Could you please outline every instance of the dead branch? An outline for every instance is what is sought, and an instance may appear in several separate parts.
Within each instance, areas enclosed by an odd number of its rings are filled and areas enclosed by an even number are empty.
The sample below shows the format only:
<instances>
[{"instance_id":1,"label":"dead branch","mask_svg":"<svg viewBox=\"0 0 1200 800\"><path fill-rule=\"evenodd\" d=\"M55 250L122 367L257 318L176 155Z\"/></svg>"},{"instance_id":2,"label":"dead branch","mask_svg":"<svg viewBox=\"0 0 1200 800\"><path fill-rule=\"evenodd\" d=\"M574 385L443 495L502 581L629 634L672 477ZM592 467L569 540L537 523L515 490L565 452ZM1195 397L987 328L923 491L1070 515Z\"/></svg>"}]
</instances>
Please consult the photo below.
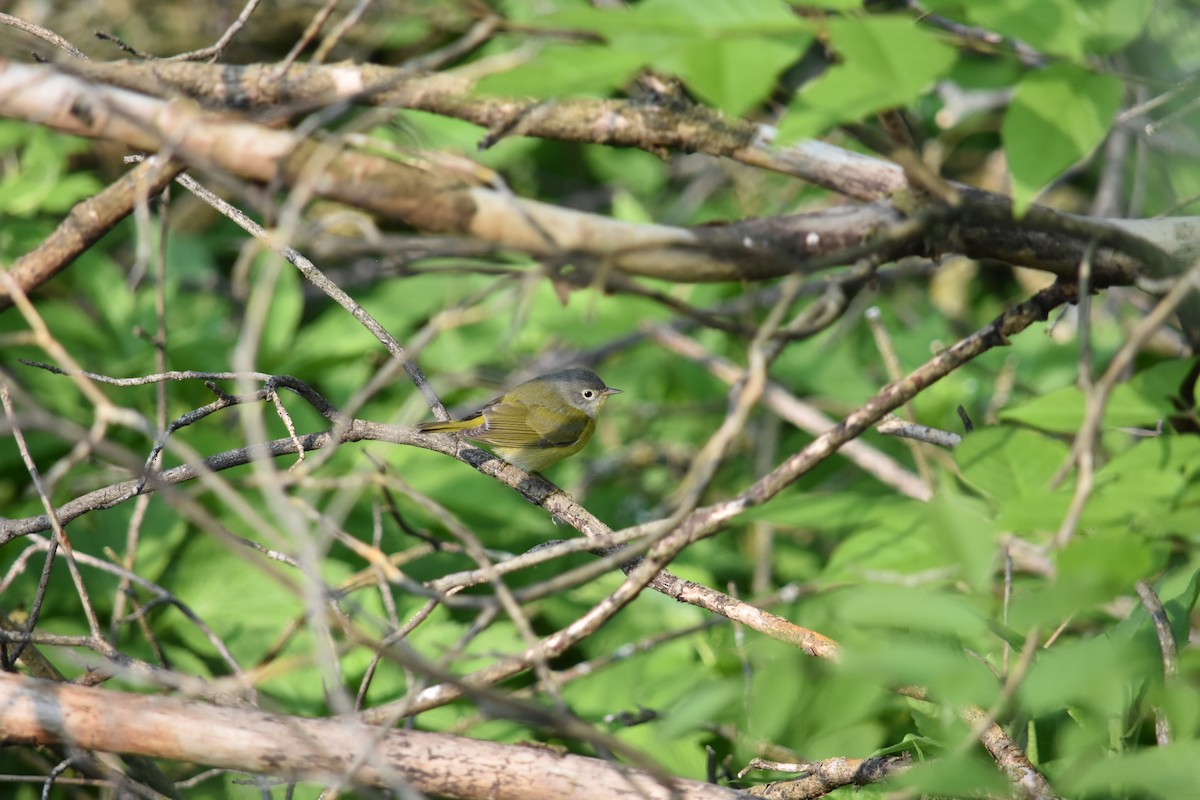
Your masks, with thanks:
<instances>
[{"instance_id":1,"label":"dead branch","mask_svg":"<svg viewBox=\"0 0 1200 800\"><path fill-rule=\"evenodd\" d=\"M633 224L515 197L427 163L406 163L309 141L299 135L207 111L181 98L168 101L109 86L98 86L49 68L0 61L0 114L35 121L78 135L117 140L140 150L163 150L197 168L214 168L259 183L290 187L303 179L313 159L327 165L311 185L315 193L427 231L463 233L546 258L587 263L591 259L627 273L685 282L755 280L825 269L868 257L878 264L908 255L935 257L952 252L998 259L1073 279L1084 252L1094 240L1093 286L1130 285L1141 279L1176 275L1179 269L1163 249L1129 231L1152 233L1161 244L1183 248L1178 231L1129 221L1115 225L1036 208L1015 222L1008 199L976 190L964 191L958 206L914 206L910 197L902 210L889 200L810 213L694 228Z\"/></svg>"},{"instance_id":2,"label":"dead branch","mask_svg":"<svg viewBox=\"0 0 1200 800\"><path fill-rule=\"evenodd\" d=\"M408 730L385 730L350 720L301 718L164 697L153 697L63 684L0 673L0 728L4 744L64 745L103 752L140 755L272 775L291 781L319 781L345 785L399 789L408 788L444 797L528 800L573 796L584 786L596 796L619 798L684 798L688 800L731 800L744 794L696 781L676 779L668 787L642 771L599 760L533 747L499 744L443 734Z\"/></svg>"}]
</instances>

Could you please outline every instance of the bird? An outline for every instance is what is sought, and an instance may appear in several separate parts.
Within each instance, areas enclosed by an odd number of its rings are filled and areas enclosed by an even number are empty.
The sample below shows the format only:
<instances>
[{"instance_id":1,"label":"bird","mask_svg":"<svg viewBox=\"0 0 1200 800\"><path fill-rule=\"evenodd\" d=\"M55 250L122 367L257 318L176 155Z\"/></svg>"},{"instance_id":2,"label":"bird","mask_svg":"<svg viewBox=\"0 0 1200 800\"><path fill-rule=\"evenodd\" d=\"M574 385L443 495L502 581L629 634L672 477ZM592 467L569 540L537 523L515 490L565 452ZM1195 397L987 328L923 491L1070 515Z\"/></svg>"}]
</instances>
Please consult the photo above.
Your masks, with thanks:
<instances>
[{"instance_id":1,"label":"bird","mask_svg":"<svg viewBox=\"0 0 1200 800\"><path fill-rule=\"evenodd\" d=\"M490 402L474 414L464 419L421 423L415 428L422 433L448 433L487 445L503 459L527 472L538 472L580 451L594 434L597 417L609 397L624 391L606 386L601 378L586 368L570 368L537 377L516 386Z\"/></svg>"}]
</instances>

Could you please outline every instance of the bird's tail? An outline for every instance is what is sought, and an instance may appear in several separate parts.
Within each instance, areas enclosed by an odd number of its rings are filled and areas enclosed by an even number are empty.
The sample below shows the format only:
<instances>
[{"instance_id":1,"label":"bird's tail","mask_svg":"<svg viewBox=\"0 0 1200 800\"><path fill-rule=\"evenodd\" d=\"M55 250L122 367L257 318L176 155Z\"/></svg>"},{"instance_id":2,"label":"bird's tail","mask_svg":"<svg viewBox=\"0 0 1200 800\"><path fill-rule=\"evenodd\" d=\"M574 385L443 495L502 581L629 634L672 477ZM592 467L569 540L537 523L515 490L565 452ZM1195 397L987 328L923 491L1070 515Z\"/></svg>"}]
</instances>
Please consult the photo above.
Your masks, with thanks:
<instances>
[{"instance_id":1,"label":"bird's tail","mask_svg":"<svg viewBox=\"0 0 1200 800\"><path fill-rule=\"evenodd\" d=\"M434 421L420 423L415 426L417 431L423 433L432 433L455 432L476 427L480 421L477 417L476 419L460 420Z\"/></svg>"}]
</instances>

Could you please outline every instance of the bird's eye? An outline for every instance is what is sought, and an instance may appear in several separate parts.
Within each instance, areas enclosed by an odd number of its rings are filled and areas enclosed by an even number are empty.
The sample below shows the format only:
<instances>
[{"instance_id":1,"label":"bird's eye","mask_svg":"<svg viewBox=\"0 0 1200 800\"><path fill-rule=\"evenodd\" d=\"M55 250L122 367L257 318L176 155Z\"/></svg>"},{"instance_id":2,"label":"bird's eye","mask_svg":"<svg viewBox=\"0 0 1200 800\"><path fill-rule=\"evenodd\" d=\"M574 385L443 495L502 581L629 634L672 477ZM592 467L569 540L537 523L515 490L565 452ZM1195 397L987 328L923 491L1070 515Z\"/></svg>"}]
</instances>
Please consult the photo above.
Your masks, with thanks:
<instances>
[{"instance_id":1,"label":"bird's eye","mask_svg":"<svg viewBox=\"0 0 1200 800\"><path fill-rule=\"evenodd\" d=\"M595 394L593 390L588 389L582 391L582 396L586 399L592 399Z\"/></svg>"}]
</instances>

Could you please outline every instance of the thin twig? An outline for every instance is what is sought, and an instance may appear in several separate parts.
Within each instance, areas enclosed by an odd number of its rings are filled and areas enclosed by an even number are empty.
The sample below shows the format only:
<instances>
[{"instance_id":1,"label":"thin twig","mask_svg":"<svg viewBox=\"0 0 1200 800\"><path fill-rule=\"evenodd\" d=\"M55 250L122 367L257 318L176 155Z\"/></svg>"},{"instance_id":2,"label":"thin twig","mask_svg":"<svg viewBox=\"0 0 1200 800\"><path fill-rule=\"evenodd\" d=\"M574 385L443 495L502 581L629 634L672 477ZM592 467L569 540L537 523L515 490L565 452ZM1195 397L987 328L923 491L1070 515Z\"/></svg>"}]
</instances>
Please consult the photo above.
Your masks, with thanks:
<instances>
[{"instance_id":1,"label":"thin twig","mask_svg":"<svg viewBox=\"0 0 1200 800\"><path fill-rule=\"evenodd\" d=\"M196 50L174 55L162 60L169 61L196 61L211 58L215 60L220 57L226 47L233 38L245 25L262 0L247 0L239 15L228 27L213 45Z\"/></svg>"},{"instance_id":2,"label":"thin twig","mask_svg":"<svg viewBox=\"0 0 1200 800\"><path fill-rule=\"evenodd\" d=\"M283 77L292 66L303 51L312 41L328 19L341 0L326 0L325 4L320 8L310 21L305 30L279 64L276 73L279 78Z\"/></svg>"},{"instance_id":3,"label":"thin twig","mask_svg":"<svg viewBox=\"0 0 1200 800\"><path fill-rule=\"evenodd\" d=\"M358 23L366 9L370 4L370 0L357 0L353 8L335 25L333 29L318 46L311 58L311 62L315 64L323 63L333 49L350 28Z\"/></svg>"},{"instance_id":4,"label":"thin twig","mask_svg":"<svg viewBox=\"0 0 1200 800\"><path fill-rule=\"evenodd\" d=\"M80 50L68 40L53 31L9 14L0 12L0 24L8 25L40 38L63 50L73 57L88 61L88 56Z\"/></svg>"},{"instance_id":5,"label":"thin twig","mask_svg":"<svg viewBox=\"0 0 1200 800\"><path fill-rule=\"evenodd\" d=\"M962 442L962 437L954 433L907 421L897 417L889 415L880 421L875 428L879 433L931 444L950 449L957 447Z\"/></svg>"},{"instance_id":6,"label":"thin twig","mask_svg":"<svg viewBox=\"0 0 1200 800\"><path fill-rule=\"evenodd\" d=\"M865 311L865 317L891 382L897 380L903 375L903 369L888 332L883 322L881 312L877 306L871 306ZM933 474L925 454L915 437L904 437L915 464L918 474L931 493L933 482ZM905 404L904 409L911 421L916 419L916 413L911 402Z\"/></svg>"},{"instance_id":7,"label":"thin twig","mask_svg":"<svg viewBox=\"0 0 1200 800\"><path fill-rule=\"evenodd\" d=\"M75 553L62 522L56 514L38 469L28 448L12 404L7 382L0 380L0 400L22 459L29 474L53 530L56 544L62 551L91 633L94 638L100 638L100 624L76 561ZM48 582L50 568L54 561L54 551L50 550L39 587L39 597L44 596L45 587ZM37 613L31 613L27 627L32 630L37 621Z\"/></svg>"},{"instance_id":8,"label":"thin twig","mask_svg":"<svg viewBox=\"0 0 1200 800\"><path fill-rule=\"evenodd\" d=\"M890 457L860 440L852 440L843 445L839 452L862 470L907 496L926 501L931 496L927 485L902 465ZM764 404L787 422L815 436L829 431L837 422L811 405L800 400L776 382L768 382L763 395ZM684 336L669 326L657 326L647 331L652 339L669 350L699 363L717 378L727 383L737 380L739 369L730 362L706 350L695 340Z\"/></svg>"},{"instance_id":9,"label":"thin twig","mask_svg":"<svg viewBox=\"0 0 1200 800\"><path fill-rule=\"evenodd\" d=\"M1178 673L1178 662L1176 642L1169 618L1154 588L1147 581L1137 581L1136 590L1153 623L1159 644L1165 683L1171 684ZM1167 746L1172 742L1173 738L1170 720L1163 707L1154 706L1156 740L1159 746Z\"/></svg>"},{"instance_id":10,"label":"thin twig","mask_svg":"<svg viewBox=\"0 0 1200 800\"><path fill-rule=\"evenodd\" d=\"M1072 465L1078 465L1079 470L1072 500L1053 542L1054 548L1061 549L1070 542L1092 491L1095 448L1108 399L1114 387L1122 380L1142 346L1173 313L1200 281L1200 261L1197 261L1183 274L1149 314L1142 319L1130 334L1086 399L1084 418L1070 454L1051 481L1052 486L1058 485L1066 476Z\"/></svg>"},{"instance_id":11,"label":"thin twig","mask_svg":"<svg viewBox=\"0 0 1200 800\"><path fill-rule=\"evenodd\" d=\"M449 418L436 393L417 364L410 359L401 345L385 328L339 287L328 279L314 264L297 251L280 243L274 236L233 206L214 194L186 175L180 175L180 183L294 265L304 277L323 291L357 320L381 342L392 356L402 362L406 371L439 420Z\"/></svg>"}]
</instances>

